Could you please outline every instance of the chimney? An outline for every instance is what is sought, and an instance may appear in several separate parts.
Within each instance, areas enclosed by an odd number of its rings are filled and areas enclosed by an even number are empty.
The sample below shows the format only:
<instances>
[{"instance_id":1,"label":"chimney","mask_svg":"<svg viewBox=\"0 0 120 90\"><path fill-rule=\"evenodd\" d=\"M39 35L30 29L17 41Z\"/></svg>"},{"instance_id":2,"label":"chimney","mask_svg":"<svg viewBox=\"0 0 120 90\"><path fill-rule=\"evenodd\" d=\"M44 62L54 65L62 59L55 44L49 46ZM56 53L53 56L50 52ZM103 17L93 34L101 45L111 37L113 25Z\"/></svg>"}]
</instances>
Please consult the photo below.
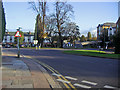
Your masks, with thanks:
<instances>
[{"instance_id":1,"label":"chimney","mask_svg":"<svg viewBox=\"0 0 120 90\"><path fill-rule=\"evenodd\" d=\"M9 32L6 32L6 34L9 34Z\"/></svg>"},{"instance_id":2,"label":"chimney","mask_svg":"<svg viewBox=\"0 0 120 90\"><path fill-rule=\"evenodd\" d=\"M31 35L31 34L30 30L28 34Z\"/></svg>"}]
</instances>

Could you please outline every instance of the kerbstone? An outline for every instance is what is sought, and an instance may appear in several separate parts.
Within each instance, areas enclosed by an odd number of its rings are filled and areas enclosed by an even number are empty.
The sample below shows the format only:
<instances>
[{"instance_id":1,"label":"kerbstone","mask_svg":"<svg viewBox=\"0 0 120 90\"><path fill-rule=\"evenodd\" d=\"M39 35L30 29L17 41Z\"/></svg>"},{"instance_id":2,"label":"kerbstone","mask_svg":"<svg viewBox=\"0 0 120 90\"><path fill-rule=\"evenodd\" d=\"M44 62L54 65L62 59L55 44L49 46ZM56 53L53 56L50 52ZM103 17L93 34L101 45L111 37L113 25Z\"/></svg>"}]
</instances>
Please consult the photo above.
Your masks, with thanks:
<instances>
[{"instance_id":1,"label":"kerbstone","mask_svg":"<svg viewBox=\"0 0 120 90\"><path fill-rule=\"evenodd\" d=\"M12 84L12 80L7 80L9 81L2 81L2 85L11 85Z\"/></svg>"}]
</instances>

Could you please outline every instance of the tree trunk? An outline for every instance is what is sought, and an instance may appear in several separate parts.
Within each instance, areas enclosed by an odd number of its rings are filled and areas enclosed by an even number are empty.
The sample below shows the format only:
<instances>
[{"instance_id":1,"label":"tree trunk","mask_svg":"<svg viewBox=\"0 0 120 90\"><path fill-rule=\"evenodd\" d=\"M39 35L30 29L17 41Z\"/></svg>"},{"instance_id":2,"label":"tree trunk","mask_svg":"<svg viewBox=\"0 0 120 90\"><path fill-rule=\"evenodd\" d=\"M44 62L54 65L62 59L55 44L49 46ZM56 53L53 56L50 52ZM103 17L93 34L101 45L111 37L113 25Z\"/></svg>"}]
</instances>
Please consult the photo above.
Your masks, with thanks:
<instances>
[{"instance_id":1,"label":"tree trunk","mask_svg":"<svg viewBox=\"0 0 120 90\"><path fill-rule=\"evenodd\" d=\"M63 48L63 42L61 34L61 32L59 32L59 45L60 43L59 47L62 48Z\"/></svg>"}]
</instances>

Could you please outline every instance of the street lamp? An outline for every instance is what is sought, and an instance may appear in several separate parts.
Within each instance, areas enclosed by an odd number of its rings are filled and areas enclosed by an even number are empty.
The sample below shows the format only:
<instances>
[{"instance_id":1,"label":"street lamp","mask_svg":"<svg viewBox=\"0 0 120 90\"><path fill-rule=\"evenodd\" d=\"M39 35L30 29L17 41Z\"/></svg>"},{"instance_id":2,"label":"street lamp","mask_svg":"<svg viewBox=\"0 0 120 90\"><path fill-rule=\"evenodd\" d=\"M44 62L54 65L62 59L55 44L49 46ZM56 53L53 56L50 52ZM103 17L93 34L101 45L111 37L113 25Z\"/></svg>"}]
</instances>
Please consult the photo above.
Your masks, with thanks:
<instances>
[{"instance_id":1,"label":"street lamp","mask_svg":"<svg viewBox=\"0 0 120 90\"><path fill-rule=\"evenodd\" d=\"M103 26L104 34L104 50L105 48L105 26Z\"/></svg>"}]
</instances>

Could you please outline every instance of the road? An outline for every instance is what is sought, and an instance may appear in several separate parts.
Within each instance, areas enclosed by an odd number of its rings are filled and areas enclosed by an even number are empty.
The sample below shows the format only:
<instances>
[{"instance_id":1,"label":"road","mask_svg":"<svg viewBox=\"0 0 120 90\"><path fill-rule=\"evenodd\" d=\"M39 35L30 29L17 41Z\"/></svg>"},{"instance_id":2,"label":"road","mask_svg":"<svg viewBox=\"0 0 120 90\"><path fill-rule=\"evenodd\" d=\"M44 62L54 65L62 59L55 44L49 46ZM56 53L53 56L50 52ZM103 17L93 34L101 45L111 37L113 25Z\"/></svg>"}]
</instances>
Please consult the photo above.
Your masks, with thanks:
<instances>
[{"instance_id":1,"label":"road","mask_svg":"<svg viewBox=\"0 0 120 90\"><path fill-rule=\"evenodd\" d=\"M118 78L119 73L118 72L118 67L120 63L120 61L116 59L96 58L98 57L95 57L81 56L66 54L62 53L62 51L60 50L43 49L39 50L31 49L21 49L21 54L25 55L30 56L33 58L43 62L44 63L50 66L59 72L65 77L65 76L69 76L73 78L73 79L67 79L76 87L82 87L87 88L87 86L93 88L111 88L118 87L118 81L120 78L120 77ZM10 51L16 53L17 51L17 49L3 49L3 52L7 51L5 50ZM78 80L72 80L75 79L74 78Z\"/></svg>"}]
</instances>

